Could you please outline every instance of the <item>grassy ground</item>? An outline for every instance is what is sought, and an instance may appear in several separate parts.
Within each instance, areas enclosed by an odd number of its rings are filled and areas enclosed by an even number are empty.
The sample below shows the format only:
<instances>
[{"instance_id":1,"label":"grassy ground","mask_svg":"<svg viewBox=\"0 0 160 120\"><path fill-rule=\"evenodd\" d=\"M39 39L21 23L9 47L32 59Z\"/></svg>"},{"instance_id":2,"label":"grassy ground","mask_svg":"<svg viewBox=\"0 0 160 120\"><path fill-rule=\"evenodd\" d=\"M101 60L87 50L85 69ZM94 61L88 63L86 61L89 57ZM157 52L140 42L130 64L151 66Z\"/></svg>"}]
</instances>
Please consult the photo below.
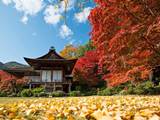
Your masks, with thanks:
<instances>
[{"instance_id":1,"label":"grassy ground","mask_svg":"<svg viewBox=\"0 0 160 120\"><path fill-rule=\"evenodd\" d=\"M34 98L30 97L0 97L0 104L12 103L22 101L34 100L41 99L50 99L48 98L38 98L32 97Z\"/></svg>"},{"instance_id":2,"label":"grassy ground","mask_svg":"<svg viewBox=\"0 0 160 120\"><path fill-rule=\"evenodd\" d=\"M36 99L34 98L27 98L13 97L0 97L0 104L11 103L16 102L20 100L25 100L32 99Z\"/></svg>"},{"instance_id":3,"label":"grassy ground","mask_svg":"<svg viewBox=\"0 0 160 120\"><path fill-rule=\"evenodd\" d=\"M110 96L93 96L91 97L74 97L52 98L0 98L0 120L12 120L10 119L17 120L160 120L160 96L114 96L108 97Z\"/></svg>"}]
</instances>

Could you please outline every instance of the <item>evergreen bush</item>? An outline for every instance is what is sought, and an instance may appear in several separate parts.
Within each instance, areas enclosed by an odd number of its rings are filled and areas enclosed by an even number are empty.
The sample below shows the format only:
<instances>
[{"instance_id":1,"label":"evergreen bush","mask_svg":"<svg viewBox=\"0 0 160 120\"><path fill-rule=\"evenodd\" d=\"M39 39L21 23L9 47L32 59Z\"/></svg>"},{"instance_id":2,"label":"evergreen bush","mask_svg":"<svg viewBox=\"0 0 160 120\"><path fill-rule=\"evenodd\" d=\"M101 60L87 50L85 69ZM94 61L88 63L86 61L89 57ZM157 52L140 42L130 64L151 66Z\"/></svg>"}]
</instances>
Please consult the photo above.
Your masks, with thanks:
<instances>
[{"instance_id":1,"label":"evergreen bush","mask_svg":"<svg viewBox=\"0 0 160 120\"><path fill-rule=\"evenodd\" d=\"M41 92L37 94L38 96L36 97L49 97L49 94L45 92Z\"/></svg>"},{"instance_id":2,"label":"evergreen bush","mask_svg":"<svg viewBox=\"0 0 160 120\"><path fill-rule=\"evenodd\" d=\"M54 97L61 97L65 96L65 93L62 91L55 91L51 93L51 96Z\"/></svg>"},{"instance_id":3,"label":"evergreen bush","mask_svg":"<svg viewBox=\"0 0 160 120\"><path fill-rule=\"evenodd\" d=\"M74 96L72 97L77 96L81 96L81 92L79 91L72 91L67 94L70 96Z\"/></svg>"},{"instance_id":4,"label":"evergreen bush","mask_svg":"<svg viewBox=\"0 0 160 120\"><path fill-rule=\"evenodd\" d=\"M32 93L35 94L36 93L40 93L45 91L44 88L40 87L38 88L36 88L32 89Z\"/></svg>"},{"instance_id":5,"label":"evergreen bush","mask_svg":"<svg viewBox=\"0 0 160 120\"><path fill-rule=\"evenodd\" d=\"M7 97L7 93L2 91L0 93L0 97Z\"/></svg>"},{"instance_id":6,"label":"evergreen bush","mask_svg":"<svg viewBox=\"0 0 160 120\"><path fill-rule=\"evenodd\" d=\"M105 89L98 91L97 95L104 96L114 95L112 93L112 88L105 88Z\"/></svg>"},{"instance_id":7,"label":"evergreen bush","mask_svg":"<svg viewBox=\"0 0 160 120\"><path fill-rule=\"evenodd\" d=\"M32 90L30 89L23 89L21 92L21 97L29 97L33 96Z\"/></svg>"}]
</instances>

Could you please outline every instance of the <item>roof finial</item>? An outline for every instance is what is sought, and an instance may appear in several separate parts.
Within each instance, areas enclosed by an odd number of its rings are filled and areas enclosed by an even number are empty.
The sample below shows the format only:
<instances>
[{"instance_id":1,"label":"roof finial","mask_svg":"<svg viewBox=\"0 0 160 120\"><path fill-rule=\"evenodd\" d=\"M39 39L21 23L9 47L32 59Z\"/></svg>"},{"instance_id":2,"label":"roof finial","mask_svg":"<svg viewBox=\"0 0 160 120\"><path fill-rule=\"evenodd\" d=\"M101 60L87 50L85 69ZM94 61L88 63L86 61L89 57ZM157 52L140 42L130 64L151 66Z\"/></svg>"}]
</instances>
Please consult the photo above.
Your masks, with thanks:
<instances>
[{"instance_id":1,"label":"roof finial","mask_svg":"<svg viewBox=\"0 0 160 120\"><path fill-rule=\"evenodd\" d=\"M51 46L50 49L50 51L55 51L55 47L53 46Z\"/></svg>"}]
</instances>

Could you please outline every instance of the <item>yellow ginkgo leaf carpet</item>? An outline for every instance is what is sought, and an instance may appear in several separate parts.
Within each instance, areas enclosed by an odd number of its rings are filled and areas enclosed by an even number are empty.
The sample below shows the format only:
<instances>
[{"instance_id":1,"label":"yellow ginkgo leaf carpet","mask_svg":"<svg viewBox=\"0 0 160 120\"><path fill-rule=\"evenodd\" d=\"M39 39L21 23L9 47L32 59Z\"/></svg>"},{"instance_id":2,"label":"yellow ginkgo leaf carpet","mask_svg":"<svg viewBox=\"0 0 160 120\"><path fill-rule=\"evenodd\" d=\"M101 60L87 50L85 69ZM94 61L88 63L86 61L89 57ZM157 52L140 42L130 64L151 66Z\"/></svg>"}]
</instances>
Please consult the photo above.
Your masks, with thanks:
<instances>
[{"instance_id":1,"label":"yellow ginkgo leaf carpet","mask_svg":"<svg viewBox=\"0 0 160 120\"><path fill-rule=\"evenodd\" d=\"M77 97L55 98L51 98L47 99L43 98L28 99L22 100L24 99L17 99L19 100L13 102L7 103L0 102L0 120L160 120L160 96L110 96L112 97L107 96L103 97L94 96L92 97ZM8 99L13 99L11 98L5 98Z\"/></svg>"}]
</instances>

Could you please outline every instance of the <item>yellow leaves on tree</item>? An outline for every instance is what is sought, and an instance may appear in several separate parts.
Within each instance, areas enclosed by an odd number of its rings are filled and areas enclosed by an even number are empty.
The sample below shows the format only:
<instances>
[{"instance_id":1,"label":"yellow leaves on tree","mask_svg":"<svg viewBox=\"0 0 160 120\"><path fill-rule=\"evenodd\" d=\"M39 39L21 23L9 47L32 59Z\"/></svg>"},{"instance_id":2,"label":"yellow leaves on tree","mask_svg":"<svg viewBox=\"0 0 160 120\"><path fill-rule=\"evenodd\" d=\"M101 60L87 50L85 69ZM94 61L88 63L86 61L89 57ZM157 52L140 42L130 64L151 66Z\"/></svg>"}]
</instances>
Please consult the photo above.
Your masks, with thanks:
<instances>
[{"instance_id":1,"label":"yellow leaves on tree","mask_svg":"<svg viewBox=\"0 0 160 120\"><path fill-rule=\"evenodd\" d=\"M77 47L76 47L72 45L69 45L65 46L65 47L61 52L60 50L60 55L65 58L68 59L75 59L76 57L77 51Z\"/></svg>"}]
</instances>

